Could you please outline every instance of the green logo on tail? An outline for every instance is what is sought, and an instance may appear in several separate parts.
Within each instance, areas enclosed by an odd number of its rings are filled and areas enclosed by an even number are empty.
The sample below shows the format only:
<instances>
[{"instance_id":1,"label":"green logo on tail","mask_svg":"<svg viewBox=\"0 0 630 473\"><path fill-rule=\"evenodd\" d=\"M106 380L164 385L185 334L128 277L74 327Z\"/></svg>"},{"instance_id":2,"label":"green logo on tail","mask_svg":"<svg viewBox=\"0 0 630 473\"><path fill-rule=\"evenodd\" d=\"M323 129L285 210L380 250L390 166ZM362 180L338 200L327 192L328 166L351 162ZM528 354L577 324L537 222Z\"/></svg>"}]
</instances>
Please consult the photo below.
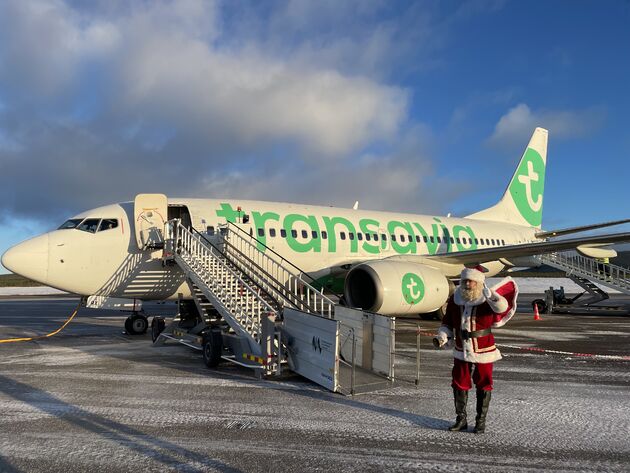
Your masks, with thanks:
<instances>
[{"instance_id":1,"label":"green logo on tail","mask_svg":"<svg viewBox=\"0 0 630 473\"><path fill-rule=\"evenodd\" d=\"M531 225L536 227L541 225L542 217L542 209L545 174L545 164L539 153L532 148L528 148L525 153L522 160L510 185L509 190L513 200L522 217Z\"/></svg>"},{"instance_id":2,"label":"green logo on tail","mask_svg":"<svg viewBox=\"0 0 630 473\"><path fill-rule=\"evenodd\" d=\"M413 273L406 273L402 279L402 292L404 300L411 305L416 304L422 300L424 296L425 292L424 284L422 280L417 274Z\"/></svg>"}]
</instances>

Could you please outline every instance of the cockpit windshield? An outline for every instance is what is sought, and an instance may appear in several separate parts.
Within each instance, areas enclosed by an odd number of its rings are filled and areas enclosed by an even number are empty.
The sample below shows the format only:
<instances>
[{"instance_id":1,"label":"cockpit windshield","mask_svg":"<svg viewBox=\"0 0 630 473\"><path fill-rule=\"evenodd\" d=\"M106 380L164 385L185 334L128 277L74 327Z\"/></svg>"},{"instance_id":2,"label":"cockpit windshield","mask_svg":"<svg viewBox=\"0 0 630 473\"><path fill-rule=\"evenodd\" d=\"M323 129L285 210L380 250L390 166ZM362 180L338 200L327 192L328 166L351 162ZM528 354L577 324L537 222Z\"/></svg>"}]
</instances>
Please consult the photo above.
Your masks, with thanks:
<instances>
[{"instance_id":1,"label":"cockpit windshield","mask_svg":"<svg viewBox=\"0 0 630 473\"><path fill-rule=\"evenodd\" d=\"M77 227L82 221L84 219L78 218L80 219L70 219L65 222L59 227L58 228L59 230L64 229L73 229Z\"/></svg>"},{"instance_id":2,"label":"cockpit windshield","mask_svg":"<svg viewBox=\"0 0 630 473\"><path fill-rule=\"evenodd\" d=\"M77 226L77 229L91 233L95 233L97 229L100 222L100 218L86 218L81 224Z\"/></svg>"},{"instance_id":3,"label":"cockpit windshield","mask_svg":"<svg viewBox=\"0 0 630 473\"><path fill-rule=\"evenodd\" d=\"M78 219L70 219L65 222L58 228L59 230L66 229L76 229L90 233L94 233L112 229L118 227L118 220L109 218L102 219L100 218L90 218L84 219L80 218Z\"/></svg>"}]
</instances>

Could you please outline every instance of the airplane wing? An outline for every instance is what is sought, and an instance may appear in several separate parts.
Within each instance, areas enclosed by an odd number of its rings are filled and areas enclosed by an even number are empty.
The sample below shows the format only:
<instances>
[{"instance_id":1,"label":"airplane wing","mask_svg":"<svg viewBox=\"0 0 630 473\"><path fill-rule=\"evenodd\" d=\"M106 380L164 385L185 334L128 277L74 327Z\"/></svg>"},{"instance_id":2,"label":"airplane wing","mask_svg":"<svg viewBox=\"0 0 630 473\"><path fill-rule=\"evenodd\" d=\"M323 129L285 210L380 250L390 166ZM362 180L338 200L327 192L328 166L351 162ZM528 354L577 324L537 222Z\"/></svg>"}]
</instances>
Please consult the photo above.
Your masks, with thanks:
<instances>
[{"instance_id":1,"label":"airplane wing","mask_svg":"<svg viewBox=\"0 0 630 473\"><path fill-rule=\"evenodd\" d=\"M630 241L630 232L550 241L539 242L463 251L444 254L439 254L428 256L423 256L424 259L437 261L445 263L470 265L481 264L490 261L494 261L503 258L507 259L515 257L531 256L541 254L574 249L579 246L586 245L595 245L610 244ZM404 257L408 260L412 260L414 257Z\"/></svg>"},{"instance_id":2,"label":"airplane wing","mask_svg":"<svg viewBox=\"0 0 630 473\"><path fill-rule=\"evenodd\" d=\"M623 219L625 220L620 220L601 223L583 226L573 227L563 229L539 232L534 235L538 238L545 238L554 237L596 229L612 226L624 224L630 222L630 219Z\"/></svg>"}]
</instances>

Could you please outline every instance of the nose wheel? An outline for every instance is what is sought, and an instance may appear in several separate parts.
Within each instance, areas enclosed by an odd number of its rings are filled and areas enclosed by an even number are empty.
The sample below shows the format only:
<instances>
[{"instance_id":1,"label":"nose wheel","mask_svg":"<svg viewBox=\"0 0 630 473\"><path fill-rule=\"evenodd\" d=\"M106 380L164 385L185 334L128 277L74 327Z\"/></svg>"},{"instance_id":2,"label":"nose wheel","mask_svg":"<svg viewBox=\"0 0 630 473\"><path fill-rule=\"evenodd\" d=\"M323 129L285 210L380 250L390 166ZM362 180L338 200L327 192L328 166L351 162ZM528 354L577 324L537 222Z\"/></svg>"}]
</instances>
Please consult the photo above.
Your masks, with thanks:
<instances>
[{"instance_id":1,"label":"nose wheel","mask_svg":"<svg viewBox=\"0 0 630 473\"><path fill-rule=\"evenodd\" d=\"M149 325L148 319L145 315L138 313L134 313L127 318L125 322L125 328L126 332L130 335L140 335L146 333Z\"/></svg>"}]
</instances>

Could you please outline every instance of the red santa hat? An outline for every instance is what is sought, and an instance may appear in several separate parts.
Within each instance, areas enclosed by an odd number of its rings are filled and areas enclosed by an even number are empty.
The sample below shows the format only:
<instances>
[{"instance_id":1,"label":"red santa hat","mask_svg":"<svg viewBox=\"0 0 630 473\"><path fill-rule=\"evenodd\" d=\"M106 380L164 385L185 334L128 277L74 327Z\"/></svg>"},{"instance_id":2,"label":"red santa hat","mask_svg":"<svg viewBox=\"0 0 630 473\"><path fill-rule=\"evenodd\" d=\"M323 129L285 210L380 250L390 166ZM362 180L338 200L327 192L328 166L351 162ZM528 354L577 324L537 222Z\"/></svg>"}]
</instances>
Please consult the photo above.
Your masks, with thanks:
<instances>
[{"instance_id":1,"label":"red santa hat","mask_svg":"<svg viewBox=\"0 0 630 473\"><path fill-rule=\"evenodd\" d=\"M476 267L474 268L465 268L461 273L460 277L462 281L466 279L469 280L476 281L479 283L485 283L485 276L481 267Z\"/></svg>"}]
</instances>

